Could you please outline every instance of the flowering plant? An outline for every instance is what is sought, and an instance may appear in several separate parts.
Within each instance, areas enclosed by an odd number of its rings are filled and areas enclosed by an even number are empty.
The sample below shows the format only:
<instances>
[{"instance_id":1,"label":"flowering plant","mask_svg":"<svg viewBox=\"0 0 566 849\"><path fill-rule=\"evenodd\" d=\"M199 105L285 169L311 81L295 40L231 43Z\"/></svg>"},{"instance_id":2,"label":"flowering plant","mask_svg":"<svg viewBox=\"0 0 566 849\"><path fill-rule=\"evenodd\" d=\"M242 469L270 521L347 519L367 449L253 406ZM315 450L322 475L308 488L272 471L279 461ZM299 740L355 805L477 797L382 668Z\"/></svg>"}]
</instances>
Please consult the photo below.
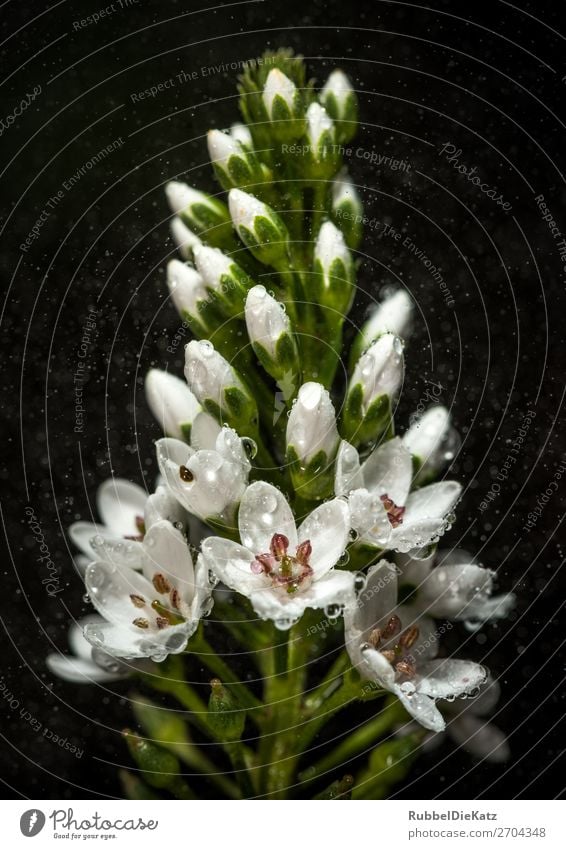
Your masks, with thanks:
<instances>
[{"instance_id":1,"label":"flowering plant","mask_svg":"<svg viewBox=\"0 0 566 849\"><path fill-rule=\"evenodd\" d=\"M208 148L222 192L215 197L176 181L165 188L173 211L172 232L182 259L170 261L166 277L172 301L194 336L185 349L184 378L153 368L146 377L146 398L165 435L155 443L161 477L152 495L120 478L105 482L98 493L99 524L75 523L69 533L81 553L76 562L97 615L70 629L72 656L50 655L50 670L70 681L99 682L131 676L143 692L132 697L137 728L124 733L138 770L122 774L129 797L222 795L231 798L309 796L316 798L380 798L407 773L420 747L449 728L454 738L485 758L506 757L505 737L480 719L497 699L496 683L481 664L441 653L439 621L465 621L470 628L506 614L513 602L511 595L492 597L493 573L462 552L437 552L437 543L452 524L461 486L441 477L456 448L447 409L435 404L397 437L393 416L403 377L412 301L405 290L388 295L358 331L345 357L343 330L356 293L356 251L361 241L362 203L342 163L342 146L355 135L358 109L355 92L345 74L334 70L320 92L306 78L303 60L282 50L246 67L239 84L242 123L208 133Z\"/></svg>"}]
</instances>

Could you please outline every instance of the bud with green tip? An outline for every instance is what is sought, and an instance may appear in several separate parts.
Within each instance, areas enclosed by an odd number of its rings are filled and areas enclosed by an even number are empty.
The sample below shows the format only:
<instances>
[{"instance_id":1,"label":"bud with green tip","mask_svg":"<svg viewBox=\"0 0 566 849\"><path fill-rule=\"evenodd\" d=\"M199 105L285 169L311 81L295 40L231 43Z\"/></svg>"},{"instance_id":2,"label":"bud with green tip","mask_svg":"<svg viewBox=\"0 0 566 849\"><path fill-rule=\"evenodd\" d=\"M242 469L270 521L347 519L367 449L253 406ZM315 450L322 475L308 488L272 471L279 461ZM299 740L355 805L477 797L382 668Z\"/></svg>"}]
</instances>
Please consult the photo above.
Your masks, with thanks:
<instances>
[{"instance_id":1,"label":"bud with green tip","mask_svg":"<svg viewBox=\"0 0 566 849\"><path fill-rule=\"evenodd\" d=\"M131 755L143 774L144 780L153 787L160 789L169 789L179 781L180 766L178 759L171 753L149 741L141 737L133 731L127 729L122 733Z\"/></svg>"},{"instance_id":2,"label":"bud with green tip","mask_svg":"<svg viewBox=\"0 0 566 849\"><path fill-rule=\"evenodd\" d=\"M389 332L406 340L410 332L413 307L412 299L406 291L398 290L390 294L372 310L370 316L362 326L352 346L350 362L355 363L362 354L366 350L383 334Z\"/></svg>"},{"instance_id":3,"label":"bud with green tip","mask_svg":"<svg viewBox=\"0 0 566 849\"><path fill-rule=\"evenodd\" d=\"M204 409L212 415L220 423L226 423L242 435L254 435L257 431L258 414L256 402L233 367L214 348L211 342L207 340L198 341L194 340L185 347L185 377L190 388Z\"/></svg>"},{"instance_id":4,"label":"bud with green tip","mask_svg":"<svg viewBox=\"0 0 566 849\"><path fill-rule=\"evenodd\" d=\"M229 134L216 130L210 130L208 134L208 149L215 173L222 186L227 190L237 187L250 187L259 186L266 181L268 175L251 150L243 145Z\"/></svg>"},{"instance_id":5,"label":"bud with green tip","mask_svg":"<svg viewBox=\"0 0 566 849\"><path fill-rule=\"evenodd\" d=\"M287 262L289 236L286 226L280 217L273 209L250 194L237 189L232 189L229 193L229 208L234 226L240 238L256 259L262 263L276 267Z\"/></svg>"},{"instance_id":6,"label":"bud with green tip","mask_svg":"<svg viewBox=\"0 0 566 849\"><path fill-rule=\"evenodd\" d=\"M297 387L300 368L298 351L290 320L283 306L272 297L262 285L256 285L248 293L245 306L245 316L248 333L253 349L266 371L277 380L284 380L288 390L290 383ZM295 393L291 390L285 400L290 400Z\"/></svg>"},{"instance_id":7,"label":"bud with green tip","mask_svg":"<svg viewBox=\"0 0 566 849\"><path fill-rule=\"evenodd\" d=\"M185 183L177 181L170 181L165 188L166 194L171 210L181 218L184 224L209 244L219 247L230 245L232 241L232 235L230 217L225 204L210 195L190 187Z\"/></svg>"},{"instance_id":8,"label":"bud with green tip","mask_svg":"<svg viewBox=\"0 0 566 849\"><path fill-rule=\"evenodd\" d=\"M318 102L312 102L308 109L306 116L307 120L306 135L308 144L304 157L304 163L301 169L302 173L308 178L317 181L330 179L336 172L340 163L340 156L336 140L334 125L332 120L324 108Z\"/></svg>"},{"instance_id":9,"label":"bud with green tip","mask_svg":"<svg viewBox=\"0 0 566 849\"><path fill-rule=\"evenodd\" d=\"M196 246L203 244L197 235L190 230L183 222L180 217L175 216L170 223L171 236L181 256L185 260L191 260L193 257L193 251Z\"/></svg>"},{"instance_id":10,"label":"bud with green tip","mask_svg":"<svg viewBox=\"0 0 566 849\"><path fill-rule=\"evenodd\" d=\"M210 298L203 281L196 269L178 260L171 260L167 267L167 285L174 304L181 317L188 323L195 334L199 336L206 335L209 331L209 325L207 319L207 312L210 306Z\"/></svg>"},{"instance_id":11,"label":"bud with green tip","mask_svg":"<svg viewBox=\"0 0 566 849\"><path fill-rule=\"evenodd\" d=\"M327 390L320 383L308 382L302 385L289 415L286 434L287 450L286 457L295 489L302 498L316 500L324 499L332 492L333 482L333 464L340 440L336 424L335 410Z\"/></svg>"},{"instance_id":12,"label":"bud with green tip","mask_svg":"<svg viewBox=\"0 0 566 849\"><path fill-rule=\"evenodd\" d=\"M222 743L231 743L239 741L243 733L246 716L245 712L240 706L228 689L224 687L219 679L212 679L210 683L211 687L211 693L208 705L207 721L216 738Z\"/></svg>"},{"instance_id":13,"label":"bud with green tip","mask_svg":"<svg viewBox=\"0 0 566 849\"><path fill-rule=\"evenodd\" d=\"M431 407L419 418L412 424L402 438L403 443L413 456L413 460L417 471L415 480L420 484L434 477L445 465L453 460L459 446L459 437L457 433L451 426L450 413L444 406L436 405Z\"/></svg>"},{"instance_id":14,"label":"bud with green tip","mask_svg":"<svg viewBox=\"0 0 566 849\"><path fill-rule=\"evenodd\" d=\"M358 360L348 386L341 430L343 437L355 446L373 441L390 430L392 423L392 403L398 392L402 381L404 368L403 345L401 339L393 334L388 333L381 336Z\"/></svg>"},{"instance_id":15,"label":"bud with green tip","mask_svg":"<svg viewBox=\"0 0 566 849\"><path fill-rule=\"evenodd\" d=\"M347 76L341 70L335 70L330 75L321 92L320 99L325 108L335 123L336 140L340 143L346 143L354 137L357 131L358 109L357 97Z\"/></svg>"},{"instance_id":16,"label":"bud with green tip","mask_svg":"<svg viewBox=\"0 0 566 849\"><path fill-rule=\"evenodd\" d=\"M358 247L362 239L363 223L363 206L359 196L351 180L345 171L335 178L332 187L332 217L334 222L341 230L349 247L354 250Z\"/></svg>"},{"instance_id":17,"label":"bud with green tip","mask_svg":"<svg viewBox=\"0 0 566 849\"><path fill-rule=\"evenodd\" d=\"M354 277L354 266L352 258L341 231L330 221L326 221L321 226L315 246L313 267L315 272L314 277L315 299L331 310L329 317L335 316L338 320L349 311L355 294Z\"/></svg>"},{"instance_id":18,"label":"bud with green tip","mask_svg":"<svg viewBox=\"0 0 566 849\"><path fill-rule=\"evenodd\" d=\"M253 281L233 259L225 254L220 249L201 245L194 248L194 259L197 270L201 277L206 288L219 303L226 314L231 315L242 310L246 295L249 290L253 285Z\"/></svg>"},{"instance_id":19,"label":"bud with green tip","mask_svg":"<svg viewBox=\"0 0 566 849\"><path fill-rule=\"evenodd\" d=\"M146 374L145 385L145 392L149 407L166 435L189 442L192 425L196 417L201 411L201 407L197 400L184 381L164 371L157 369L152 369Z\"/></svg>"},{"instance_id":20,"label":"bud with green tip","mask_svg":"<svg viewBox=\"0 0 566 849\"><path fill-rule=\"evenodd\" d=\"M275 68L269 72L262 95L263 103L271 125L270 130L271 136L280 142L291 142L298 139L303 135L305 123L305 113L301 94L291 79L280 70Z\"/></svg>"}]
</instances>

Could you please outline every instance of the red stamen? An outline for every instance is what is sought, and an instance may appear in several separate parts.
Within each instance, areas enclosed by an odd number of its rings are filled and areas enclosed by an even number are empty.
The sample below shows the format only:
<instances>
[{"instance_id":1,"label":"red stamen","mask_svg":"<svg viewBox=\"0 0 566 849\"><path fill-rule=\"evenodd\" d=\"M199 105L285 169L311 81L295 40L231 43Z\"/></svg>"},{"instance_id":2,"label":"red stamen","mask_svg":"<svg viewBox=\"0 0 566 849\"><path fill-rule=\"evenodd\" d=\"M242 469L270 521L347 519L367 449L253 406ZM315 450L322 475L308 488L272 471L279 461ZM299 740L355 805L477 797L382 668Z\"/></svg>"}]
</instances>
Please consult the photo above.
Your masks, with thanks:
<instances>
[{"instance_id":1,"label":"red stamen","mask_svg":"<svg viewBox=\"0 0 566 849\"><path fill-rule=\"evenodd\" d=\"M405 511L405 507L396 505L388 495L384 494L379 497L387 513L389 521L394 528L402 524Z\"/></svg>"}]
</instances>

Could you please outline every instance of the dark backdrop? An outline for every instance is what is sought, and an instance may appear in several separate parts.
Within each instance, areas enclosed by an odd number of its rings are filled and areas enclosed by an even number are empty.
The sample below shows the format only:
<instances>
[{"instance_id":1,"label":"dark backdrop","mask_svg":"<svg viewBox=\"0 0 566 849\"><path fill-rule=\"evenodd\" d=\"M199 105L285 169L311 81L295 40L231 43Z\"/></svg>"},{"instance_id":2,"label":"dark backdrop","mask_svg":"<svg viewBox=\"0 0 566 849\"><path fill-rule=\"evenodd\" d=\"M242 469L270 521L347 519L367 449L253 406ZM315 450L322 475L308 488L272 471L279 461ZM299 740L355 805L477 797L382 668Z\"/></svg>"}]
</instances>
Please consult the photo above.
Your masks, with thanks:
<instances>
[{"instance_id":1,"label":"dark backdrop","mask_svg":"<svg viewBox=\"0 0 566 849\"><path fill-rule=\"evenodd\" d=\"M7 293L2 316L3 368L3 520L8 546L3 563L2 682L20 708L1 699L5 794L47 798L121 795L113 764L129 763L118 732L128 720L127 685L80 688L53 680L43 661L53 646L64 649L68 619L87 610L63 530L77 517L88 518L97 486L113 472L151 487L156 471L150 443L159 434L140 396L143 374L153 363L180 371L180 358L165 351L180 322L165 297L164 266L172 253L162 184L175 176L212 190L204 136L210 126L226 127L236 116L235 72L217 67L260 55L265 48L289 45L304 54L317 81L338 63L351 77L359 93L362 125L349 160L371 216L404 231L439 269L454 301L451 307L421 259L372 227L362 248L361 293L353 316L359 320L369 299L399 280L409 287L419 305L400 417L408 416L435 382L464 439L453 473L467 485L450 538L480 552L481 562L498 570L500 587L518 592L518 607L509 621L474 634L458 632L467 654L488 664L501 679L504 694L496 722L509 734L514 759L506 767L478 765L446 743L437 755L420 759L401 797L552 797L562 792L559 721L564 709L562 641L564 476L556 478L566 447L560 420L564 385L565 272L558 245L534 199L542 194L562 234L566 232L564 169L566 67L563 60L566 23L552 3L495 1L485 5L437 0L434 11L419 2L239 2L205 10L181 2L114 2L111 13L97 23L77 23L106 6L88 2L3 6L2 116L12 115L21 99L37 90L20 116L3 126L0 201L4 208L1 255ZM73 382L88 314L94 314L94 329L87 328L84 432L75 433ZM47 577L27 521L26 507L33 509L58 572L60 592L52 599L41 581ZM535 414L516 463L488 508L481 507L527 415ZM458 164L473 168L504 198L499 204L477 189L440 150L446 143L461 151ZM79 759L46 739L36 723L68 738L85 752ZM115 149L69 188L69 178L104 147ZM174 77L176 85L138 103L131 95ZM406 162L402 170L365 158L373 153ZM38 235L26 252L20 247L43 212ZM531 531L524 526L539 500L543 509Z\"/></svg>"}]
</instances>

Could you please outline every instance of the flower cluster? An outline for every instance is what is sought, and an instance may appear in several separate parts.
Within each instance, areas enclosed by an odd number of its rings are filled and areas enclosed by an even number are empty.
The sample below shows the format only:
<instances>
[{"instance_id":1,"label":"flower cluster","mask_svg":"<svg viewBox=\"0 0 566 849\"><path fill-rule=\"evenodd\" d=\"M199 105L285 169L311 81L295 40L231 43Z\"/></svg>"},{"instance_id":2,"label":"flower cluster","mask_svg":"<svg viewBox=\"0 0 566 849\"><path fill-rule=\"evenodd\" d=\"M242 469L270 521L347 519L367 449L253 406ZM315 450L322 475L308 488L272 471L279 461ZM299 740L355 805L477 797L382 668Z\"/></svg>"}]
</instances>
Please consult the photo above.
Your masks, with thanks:
<instances>
[{"instance_id":1,"label":"flower cluster","mask_svg":"<svg viewBox=\"0 0 566 849\"><path fill-rule=\"evenodd\" d=\"M343 352L342 326L354 300L361 200L339 157L340 144L351 139L357 125L357 100L351 83L342 72L334 70L319 93L306 81L303 61L282 51L263 63L251 63L239 82L244 123L208 133L208 150L222 193L213 196L174 180L165 189L174 217L170 228L183 260L171 260L166 273L171 301L194 335L185 350L184 377L153 368L146 377L146 399L164 435L155 442L161 481L152 495L123 480L107 481L99 492L100 525L78 522L69 531L81 553L76 562L99 618L84 623L83 640L72 630L73 658L50 657L50 669L69 680L108 680L184 652L200 652L203 620L218 602L218 628L224 615L216 586L245 617L251 606L257 621L238 635L247 650L278 650L283 633L304 621L343 620L341 688L344 708L352 699L391 693L421 727L438 733L447 726L441 707L459 697L473 697L486 687L488 671L479 663L441 655L436 620L464 621L471 628L507 614L513 602L512 595L492 596L494 574L462 552L437 552L437 543L454 521L461 485L443 477L455 444L448 410L435 404L399 435L395 435L394 410L403 381L413 302L408 291L389 292L360 329L351 347L349 370ZM301 692L293 692L299 718L316 723L316 709L332 711ZM320 644L306 645L311 628L301 632L303 659L315 660ZM259 700L233 686L242 708ZM291 682L295 666L283 673Z\"/></svg>"}]
</instances>

